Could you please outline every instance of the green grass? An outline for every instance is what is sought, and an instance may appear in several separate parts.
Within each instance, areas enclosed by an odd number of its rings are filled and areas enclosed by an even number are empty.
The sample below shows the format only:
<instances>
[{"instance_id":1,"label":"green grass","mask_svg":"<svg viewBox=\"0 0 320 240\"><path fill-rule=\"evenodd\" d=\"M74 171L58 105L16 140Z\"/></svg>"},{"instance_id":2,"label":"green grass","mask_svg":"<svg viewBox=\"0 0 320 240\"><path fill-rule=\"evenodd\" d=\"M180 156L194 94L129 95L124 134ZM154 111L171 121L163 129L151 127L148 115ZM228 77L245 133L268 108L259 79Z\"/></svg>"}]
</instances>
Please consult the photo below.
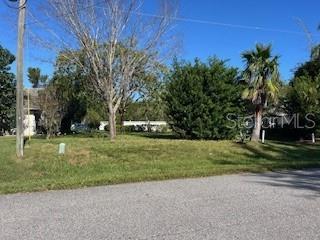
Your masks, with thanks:
<instances>
[{"instance_id":1,"label":"green grass","mask_svg":"<svg viewBox=\"0 0 320 240\"><path fill-rule=\"evenodd\" d=\"M20 192L41 191L52 189L63 189L99 185L141 181L207 176L243 172L257 172L282 169L296 169L320 166L320 146L294 143L285 143L269 142L264 145L257 143L240 144L230 141L202 141L180 140L171 139L164 136L157 138L141 135L121 135L114 144L106 138L75 137L71 136L56 138L49 141L42 139L33 139L30 144L25 150L25 158L18 161L15 156L15 139L10 137L0 137L0 194ZM57 156L58 146L62 141L67 144L67 151L65 156Z\"/></svg>"}]
</instances>

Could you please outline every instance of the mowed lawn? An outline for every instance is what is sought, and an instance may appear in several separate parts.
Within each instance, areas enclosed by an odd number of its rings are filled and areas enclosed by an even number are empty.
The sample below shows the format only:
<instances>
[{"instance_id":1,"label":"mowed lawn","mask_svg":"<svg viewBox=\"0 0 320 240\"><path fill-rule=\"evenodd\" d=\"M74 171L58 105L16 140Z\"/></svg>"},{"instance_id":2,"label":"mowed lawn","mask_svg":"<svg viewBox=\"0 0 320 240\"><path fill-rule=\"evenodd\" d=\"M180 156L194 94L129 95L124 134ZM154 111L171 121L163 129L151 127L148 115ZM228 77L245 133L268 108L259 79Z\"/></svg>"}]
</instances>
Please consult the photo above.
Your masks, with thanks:
<instances>
[{"instance_id":1,"label":"mowed lawn","mask_svg":"<svg viewBox=\"0 0 320 240\"><path fill-rule=\"evenodd\" d=\"M153 135L121 135L114 144L106 138L97 138L68 136L56 138L48 141L44 139L32 139L30 144L25 150L25 157L18 161L15 156L15 139L10 137L0 137L0 194L7 193L50 190L51 189L63 189L99 185L129 182L205 176L244 172L257 172L282 169L296 169L320 166L320 145L269 142L265 144L255 143L239 144L232 141L201 141L181 140L166 138L157 138ZM66 143L66 155L58 156L58 144L62 142Z\"/></svg>"}]
</instances>

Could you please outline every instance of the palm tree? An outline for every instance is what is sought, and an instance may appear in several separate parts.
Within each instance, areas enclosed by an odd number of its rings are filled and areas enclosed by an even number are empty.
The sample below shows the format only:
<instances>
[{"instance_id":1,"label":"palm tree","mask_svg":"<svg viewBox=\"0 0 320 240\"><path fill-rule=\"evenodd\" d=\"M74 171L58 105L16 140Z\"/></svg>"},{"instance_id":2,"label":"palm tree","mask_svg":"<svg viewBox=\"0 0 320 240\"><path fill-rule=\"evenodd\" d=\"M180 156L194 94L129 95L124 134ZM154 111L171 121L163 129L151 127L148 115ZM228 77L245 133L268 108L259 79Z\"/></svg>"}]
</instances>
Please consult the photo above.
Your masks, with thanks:
<instances>
[{"instance_id":1,"label":"palm tree","mask_svg":"<svg viewBox=\"0 0 320 240\"><path fill-rule=\"evenodd\" d=\"M271 45L267 45L257 44L254 50L247 51L242 54L242 57L246 64L246 68L243 72L243 78L247 84L247 88L243 91L243 98L251 100L255 108L255 124L252 135L252 140L257 142L260 138L260 135L262 123L262 117L264 109L267 105L269 100L276 100L279 90L280 80L278 66L279 65L278 61L279 57L271 55Z\"/></svg>"},{"instance_id":2,"label":"palm tree","mask_svg":"<svg viewBox=\"0 0 320 240\"><path fill-rule=\"evenodd\" d=\"M320 60L320 44L313 46L311 50L311 60L314 61Z\"/></svg>"},{"instance_id":3,"label":"palm tree","mask_svg":"<svg viewBox=\"0 0 320 240\"><path fill-rule=\"evenodd\" d=\"M42 86L45 85L48 79L48 76L46 75L41 75L41 71L40 68L35 68L29 67L27 71L28 71L28 77L29 81L32 85L33 88L37 88Z\"/></svg>"}]
</instances>

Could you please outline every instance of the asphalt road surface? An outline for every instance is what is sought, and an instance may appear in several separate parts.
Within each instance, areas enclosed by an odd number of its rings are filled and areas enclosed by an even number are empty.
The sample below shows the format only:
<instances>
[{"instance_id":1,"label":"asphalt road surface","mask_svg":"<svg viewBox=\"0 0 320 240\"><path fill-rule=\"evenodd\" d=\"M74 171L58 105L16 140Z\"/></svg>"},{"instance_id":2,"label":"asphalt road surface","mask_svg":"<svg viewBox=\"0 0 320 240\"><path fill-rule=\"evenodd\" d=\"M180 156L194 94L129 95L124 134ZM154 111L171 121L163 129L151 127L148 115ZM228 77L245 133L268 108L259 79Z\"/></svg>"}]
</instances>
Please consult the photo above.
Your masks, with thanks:
<instances>
[{"instance_id":1,"label":"asphalt road surface","mask_svg":"<svg viewBox=\"0 0 320 240\"><path fill-rule=\"evenodd\" d=\"M15 239L23 240L28 239L62 240L99 239L226 239L320 239L320 170L222 176L205 178L129 184L64 191L52 191L40 193L5 195L0 196L0 240Z\"/></svg>"}]
</instances>

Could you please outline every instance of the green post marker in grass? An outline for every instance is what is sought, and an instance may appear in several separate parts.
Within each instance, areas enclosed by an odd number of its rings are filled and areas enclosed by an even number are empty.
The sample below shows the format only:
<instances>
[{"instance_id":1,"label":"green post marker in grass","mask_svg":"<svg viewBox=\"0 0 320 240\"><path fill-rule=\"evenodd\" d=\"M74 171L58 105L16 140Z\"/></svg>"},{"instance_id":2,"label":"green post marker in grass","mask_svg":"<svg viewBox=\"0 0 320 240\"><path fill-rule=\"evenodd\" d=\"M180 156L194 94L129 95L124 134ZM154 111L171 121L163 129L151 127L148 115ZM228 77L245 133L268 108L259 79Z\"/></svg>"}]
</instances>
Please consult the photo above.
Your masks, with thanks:
<instances>
[{"instance_id":1,"label":"green post marker in grass","mask_svg":"<svg viewBox=\"0 0 320 240\"><path fill-rule=\"evenodd\" d=\"M64 155L65 154L65 150L66 144L64 143L60 143L59 146L59 155Z\"/></svg>"},{"instance_id":2,"label":"green post marker in grass","mask_svg":"<svg viewBox=\"0 0 320 240\"><path fill-rule=\"evenodd\" d=\"M262 133L262 142L264 145L265 141L265 130L263 130Z\"/></svg>"}]
</instances>

